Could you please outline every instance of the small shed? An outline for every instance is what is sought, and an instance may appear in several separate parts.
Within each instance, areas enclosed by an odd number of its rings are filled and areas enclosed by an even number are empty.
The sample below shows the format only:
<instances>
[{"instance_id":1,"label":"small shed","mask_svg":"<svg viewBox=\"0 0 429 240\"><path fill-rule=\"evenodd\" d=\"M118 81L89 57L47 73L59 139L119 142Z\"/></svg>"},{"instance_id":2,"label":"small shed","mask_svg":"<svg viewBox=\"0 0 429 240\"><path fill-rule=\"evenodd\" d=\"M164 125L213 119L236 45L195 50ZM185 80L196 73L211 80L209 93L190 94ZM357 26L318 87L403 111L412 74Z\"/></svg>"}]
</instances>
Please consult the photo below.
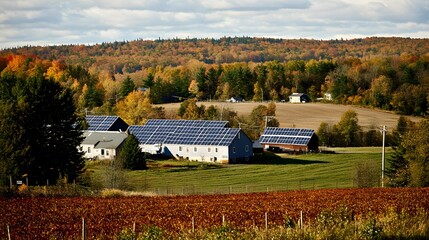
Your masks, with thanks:
<instances>
[{"instance_id":1,"label":"small shed","mask_svg":"<svg viewBox=\"0 0 429 240\"><path fill-rule=\"evenodd\" d=\"M308 95L303 93L293 93L293 94L289 96L289 102L294 103L305 103L310 101L310 99Z\"/></svg>"}]
</instances>

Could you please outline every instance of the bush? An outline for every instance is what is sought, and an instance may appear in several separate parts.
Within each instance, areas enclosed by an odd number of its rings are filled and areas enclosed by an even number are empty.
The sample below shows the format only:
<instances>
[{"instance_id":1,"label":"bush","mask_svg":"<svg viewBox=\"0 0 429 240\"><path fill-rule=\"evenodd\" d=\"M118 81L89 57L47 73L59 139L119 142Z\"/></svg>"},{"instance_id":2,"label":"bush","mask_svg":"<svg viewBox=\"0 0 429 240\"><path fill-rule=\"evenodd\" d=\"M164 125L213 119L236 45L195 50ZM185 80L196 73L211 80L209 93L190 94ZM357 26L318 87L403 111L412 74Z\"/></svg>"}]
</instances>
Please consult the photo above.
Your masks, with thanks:
<instances>
[{"instance_id":1,"label":"bush","mask_svg":"<svg viewBox=\"0 0 429 240\"><path fill-rule=\"evenodd\" d=\"M104 197L124 197L125 195L126 194L122 191L118 189L103 189L101 192L101 196Z\"/></svg>"}]
</instances>

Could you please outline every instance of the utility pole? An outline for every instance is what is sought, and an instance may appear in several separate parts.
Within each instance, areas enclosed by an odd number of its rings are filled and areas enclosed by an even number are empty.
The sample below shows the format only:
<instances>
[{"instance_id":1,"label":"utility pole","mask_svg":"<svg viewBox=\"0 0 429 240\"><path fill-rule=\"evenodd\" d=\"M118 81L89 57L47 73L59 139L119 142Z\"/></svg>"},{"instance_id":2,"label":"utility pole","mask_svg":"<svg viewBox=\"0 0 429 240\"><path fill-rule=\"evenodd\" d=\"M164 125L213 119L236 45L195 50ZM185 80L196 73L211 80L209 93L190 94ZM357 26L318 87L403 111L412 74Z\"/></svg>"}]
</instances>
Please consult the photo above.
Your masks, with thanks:
<instances>
[{"instance_id":1,"label":"utility pole","mask_svg":"<svg viewBox=\"0 0 429 240\"><path fill-rule=\"evenodd\" d=\"M387 130L385 125L383 125L381 130L383 138L382 141L382 164L381 181L381 186L384 187L384 179L385 163L385 140L386 132Z\"/></svg>"}]
</instances>

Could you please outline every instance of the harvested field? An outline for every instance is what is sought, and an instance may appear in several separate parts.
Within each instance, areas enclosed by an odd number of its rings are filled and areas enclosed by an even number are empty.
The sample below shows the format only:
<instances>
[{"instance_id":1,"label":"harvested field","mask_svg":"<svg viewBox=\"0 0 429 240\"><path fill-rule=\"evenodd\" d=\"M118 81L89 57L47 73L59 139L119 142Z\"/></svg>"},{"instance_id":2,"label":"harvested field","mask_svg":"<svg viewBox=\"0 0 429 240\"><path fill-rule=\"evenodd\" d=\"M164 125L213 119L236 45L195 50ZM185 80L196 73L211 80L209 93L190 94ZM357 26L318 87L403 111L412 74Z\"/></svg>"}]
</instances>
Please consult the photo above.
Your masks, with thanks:
<instances>
[{"instance_id":1,"label":"harvested field","mask_svg":"<svg viewBox=\"0 0 429 240\"><path fill-rule=\"evenodd\" d=\"M400 115L390 112L381 110L349 105L341 105L321 103L307 103L303 104L281 103L276 103L276 117L280 123L280 127L287 127L308 128L317 130L321 122L333 124L337 123L340 119L342 114L348 110L353 110L358 114L359 122L363 129L364 130L374 129L382 125L386 125L389 131L396 127L397 121ZM198 105L202 104L207 106L214 105L220 107L228 108L239 113L239 115L249 115L253 108L261 104L267 105L269 103L247 102L240 103L218 102L199 102ZM176 112L180 105L180 103L175 103L171 104L166 104L156 105L164 107L167 112ZM413 121L417 122L422 118L409 116L409 118Z\"/></svg>"},{"instance_id":2,"label":"harvested field","mask_svg":"<svg viewBox=\"0 0 429 240\"><path fill-rule=\"evenodd\" d=\"M369 189L336 189L245 194L150 197L114 197L110 198L90 197L52 198L37 197L31 198L14 198L10 199L0 198L0 239L7 239L7 229L10 230L11 239L80 239L82 226L82 218L85 218L87 239L111 239L119 233L122 229L131 227L135 223L139 229L143 226L156 226L168 232L186 232L192 228L192 219L194 219L196 229L209 229L213 227L222 225L222 218L233 226L240 229L264 227L264 215L267 214L271 226L278 226L284 224L285 214L292 218L297 220L302 210L305 223L309 222L317 216L322 210L333 210L339 207L347 207L356 218L369 214L380 214L390 210L412 214L421 211L429 211L429 188L371 188Z\"/></svg>"}]
</instances>

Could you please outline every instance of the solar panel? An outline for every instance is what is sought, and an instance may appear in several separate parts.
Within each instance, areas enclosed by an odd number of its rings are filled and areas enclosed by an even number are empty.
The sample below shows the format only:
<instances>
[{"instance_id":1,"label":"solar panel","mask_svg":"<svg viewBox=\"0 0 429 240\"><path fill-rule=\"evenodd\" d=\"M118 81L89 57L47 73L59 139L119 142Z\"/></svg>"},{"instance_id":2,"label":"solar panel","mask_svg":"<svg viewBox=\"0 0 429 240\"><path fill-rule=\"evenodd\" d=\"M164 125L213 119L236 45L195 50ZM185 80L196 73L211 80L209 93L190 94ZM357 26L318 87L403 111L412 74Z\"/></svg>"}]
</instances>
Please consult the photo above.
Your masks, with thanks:
<instances>
[{"instance_id":1,"label":"solar panel","mask_svg":"<svg viewBox=\"0 0 429 240\"><path fill-rule=\"evenodd\" d=\"M103 116L89 115L85 117L88 124L89 125L88 130L93 131L109 131L111 126L113 125L118 118L118 116Z\"/></svg>"},{"instance_id":2,"label":"solar panel","mask_svg":"<svg viewBox=\"0 0 429 240\"><path fill-rule=\"evenodd\" d=\"M299 145L307 145L314 133L314 130L310 129L294 128L280 128L270 127L265 129L264 133L260 137L259 141L264 144L278 144Z\"/></svg>"},{"instance_id":3,"label":"solar panel","mask_svg":"<svg viewBox=\"0 0 429 240\"><path fill-rule=\"evenodd\" d=\"M160 119L152 119L142 126L130 126L129 131L136 136L141 144L169 144L204 145L229 145L238 133L239 129L226 128L228 121L189 120L182 120Z\"/></svg>"}]
</instances>

